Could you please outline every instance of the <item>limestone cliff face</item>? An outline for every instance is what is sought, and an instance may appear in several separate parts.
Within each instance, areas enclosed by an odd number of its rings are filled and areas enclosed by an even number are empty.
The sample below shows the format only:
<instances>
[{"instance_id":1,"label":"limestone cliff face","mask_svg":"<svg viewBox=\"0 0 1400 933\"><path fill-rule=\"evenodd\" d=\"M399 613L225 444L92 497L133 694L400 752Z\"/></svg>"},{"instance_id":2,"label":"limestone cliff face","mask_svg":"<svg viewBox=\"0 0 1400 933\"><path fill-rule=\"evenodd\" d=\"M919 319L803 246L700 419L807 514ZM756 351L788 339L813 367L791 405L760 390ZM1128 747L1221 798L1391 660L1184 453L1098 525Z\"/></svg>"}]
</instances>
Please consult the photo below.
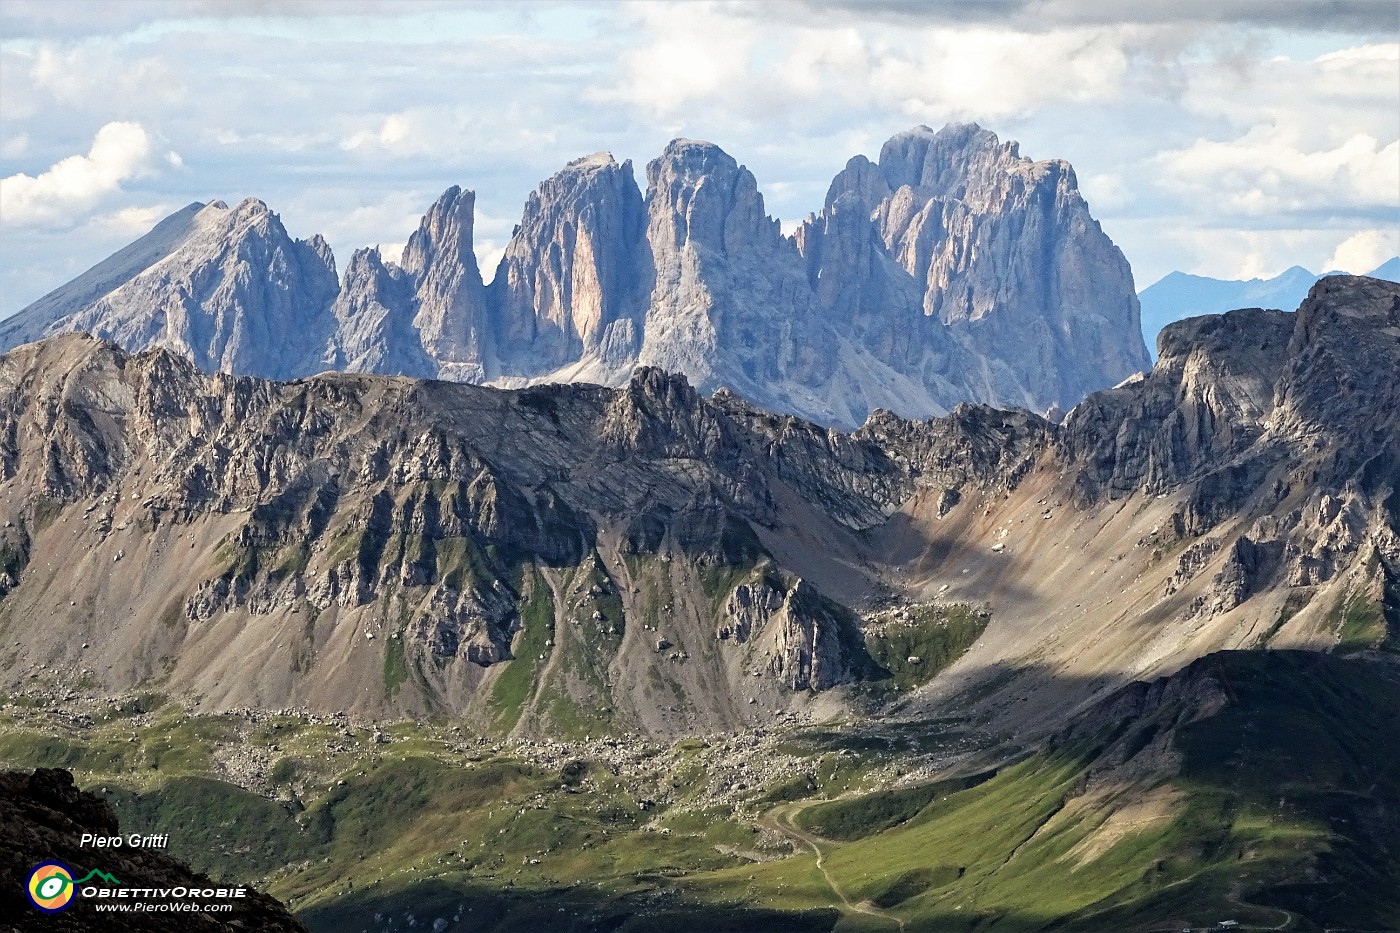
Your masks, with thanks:
<instances>
[{"instance_id":1,"label":"limestone cliff face","mask_svg":"<svg viewBox=\"0 0 1400 933\"><path fill-rule=\"evenodd\" d=\"M611 383L626 378L637 360L651 275L644 208L629 161L619 165L609 154L601 153L575 160L533 192L489 289L496 320L502 374L529 377L571 365L594 381Z\"/></svg>"},{"instance_id":2,"label":"limestone cliff face","mask_svg":"<svg viewBox=\"0 0 1400 933\"><path fill-rule=\"evenodd\" d=\"M324 240L317 236L305 241L291 239L278 217L263 202L250 198L231 208L217 201L201 208L177 244L160 259L91 300L78 299L65 315L50 322L43 332L85 331L132 349L163 345L187 356L205 371L238 372L272 378L288 378L316 370L335 323L328 310L338 288L333 258Z\"/></svg>"},{"instance_id":3,"label":"limestone cliff face","mask_svg":"<svg viewBox=\"0 0 1400 933\"><path fill-rule=\"evenodd\" d=\"M883 146L878 165L856 158L832 182L823 216L835 213L846 199L868 210L888 254L909 277L920 294L923 314L942 321L974 365L959 387L964 397L1044 411L1053 405L1067 410L1089 393L1150 367L1146 347L1131 336L1140 314L1127 261L1089 214L1070 165L1060 160L1034 162L1020 157L1018 147L975 125L951 125L937 132L922 126L892 138ZM961 368L944 365L940 370L951 375Z\"/></svg>"},{"instance_id":4,"label":"limestone cliff face","mask_svg":"<svg viewBox=\"0 0 1400 933\"><path fill-rule=\"evenodd\" d=\"M854 194L846 194L831 202L820 216L814 216L798 228L794 239L803 257L816 305L825 322L853 337L876 358L901 371L917 366L929 346L946 339L946 329L937 320L925 320L921 307L921 294L914 281L886 251L864 203Z\"/></svg>"},{"instance_id":5,"label":"limestone cliff face","mask_svg":"<svg viewBox=\"0 0 1400 933\"><path fill-rule=\"evenodd\" d=\"M1297 319L1291 313L1254 309L1189 319L1167 328L1161 336L1159 362L1146 379L1092 396L1073 411L1067 421L1066 442L1076 459L1086 463L1086 478L1121 495L1142 487L1152 494L1179 484L1247 450L1262 436ZM1138 427L1129 435L1122 430L1126 423Z\"/></svg>"},{"instance_id":6,"label":"limestone cliff face","mask_svg":"<svg viewBox=\"0 0 1400 933\"><path fill-rule=\"evenodd\" d=\"M661 157L648 164L647 234L656 273L640 358L641 363L685 373L703 392L727 385L761 405L772 407L773 396L782 396L785 382L795 376L797 382L817 362L816 346L802 346L804 333L810 328L811 300L793 245L782 237L778 221L766 215L754 175L713 144L681 139L671 142ZM805 334L820 345L821 332Z\"/></svg>"},{"instance_id":7,"label":"limestone cliff face","mask_svg":"<svg viewBox=\"0 0 1400 933\"><path fill-rule=\"evenodd\" d=\"M0 348L67 330L89 330L133 348L170 345L206 370L292 378L330 368L510 386L558 381L622 385L639 363L682 373L705 393L724 387L765 408L849 429L880 408L911 418L942 414L964 401L1061 410L1147 366L1130 274L1121 255L1089 215L1068 164L1031 161L978 126L952 126L936 133L923 126L890 139L877 163L858 156L834 179L823 209L786 238L766 210L754 175L715 144L678 138L648 165L644 195L629 164L600 153L573 161L533 193L488 289L473 254L474 193L453 186L431 207L405 248L401 268L363 251L352 259L338 293L324 241L294 243L261 203L187 208L128 248L0 326Z\"/></svg>"},{"instance_id":8,"label":"limestone cliff face","mask_svg":"<svg viewBox=\"0 0 1400 933\"><path fill-rule=\"evenodd\" d=\"M475 193L452 186L432 206L406 244L402 258L402 267L415 284L415 311L412 321L425 352L436 361L440 377L469 382L482 382L495 374L489 370L492 351L485 290L473 250Z\"/></svg>"},{"instance_id":9,"label":"limestone cliff face","mask_svg":"<svg viewBox=\"0 0 1400 933\"><path fill-rule=\"evenodd\" d=\"M419 332L413 325L414 283L411 275L398 265L384 262L377 248L367 248L354 252L346 268L341 289L330 311L336 320L336 334L326 353L325 368L353 372L392 373L421 377L436 375L436 362L423 350Z\"/></svg>"}]
</instances>

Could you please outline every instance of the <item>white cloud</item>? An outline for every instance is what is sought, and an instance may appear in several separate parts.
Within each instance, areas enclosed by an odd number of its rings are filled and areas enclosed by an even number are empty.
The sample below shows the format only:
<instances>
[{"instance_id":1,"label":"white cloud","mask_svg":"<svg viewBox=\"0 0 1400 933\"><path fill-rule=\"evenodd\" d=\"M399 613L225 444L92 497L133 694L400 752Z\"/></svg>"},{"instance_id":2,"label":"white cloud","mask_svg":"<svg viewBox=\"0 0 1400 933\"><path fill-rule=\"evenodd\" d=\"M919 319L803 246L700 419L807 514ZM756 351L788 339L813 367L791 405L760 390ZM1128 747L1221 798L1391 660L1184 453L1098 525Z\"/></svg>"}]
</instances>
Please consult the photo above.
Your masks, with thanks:
<instances>
[{"instance_id":1,"label":"white cloud","mask_svg":"<svg viewBox=\"0 0 1400 933\"><path fill-rule=\"evenodd\" d=\"M1129 66L1129 51L1142 30L1098 27L1028 32L986 26L966 27L885 22L793 28L787 21L755 15L754 8L695 2L676 5L645 4L638 17L644 40L621 56L614 84L590 95L600 101L625 100L652 118L695 113L697 105L723 105L757 119L796 106L819 108L861 106L915 120L986 119L1021 114L1044 102L1113 99L1121 94Z\"/></svg>"},{"instance_id":2,"label":"white cloud","mask_svg":"<svg viewBox=\"0 0 1400 933\"><path fill-rule=\"evenodd\" d=\"M624 52L620 59L622 78L614 87L593 95L597 100L626 100L654 117L678 113L692 102L730 91L746 78L754 32L751 21L727 15L713 2L693 2L673 6L644 3L635 7L648 41Z\"/></svg>"},{"instance_id":3,"label":"white cloud","mask_svg":"<svg viewBox=\"0 0 1400 933\"><path fill-rule=\"evenodd\" d=\"M493 279L496 269L505 253L506 244L489 239L474 241L474 251L482 277L488 283Z\"/></svg>"},{"instance_id":4,"label":"white cloud","mask_svg":"<svg viewBox=\"0 0 1400 933\"><path fill-rule=\"evenodd\" d=\"M351 150L374 147L404 151L412 149L424 138L426 127L417 116L405 112L388 115L381 120L377 129L358 131L345 139L340 143L342 150Z\"/></svg>"},{"instance_id":5,"label":"white cloud","mask_svg":"<svg viewBox=\"0 0 1400 933\"><path fill-rule=\"evenodd\" d=\"M1295 58L1284 55L1262 56L1257 48L1222 54L1217 59L1193 64L1188 69L1180 103L1188 113L1225 120L1240 132L1259 125L1273 125L1280 132L1291 133L1298 144L1307 139L1320 146L1333 146L1361 132L1393 139L1400 112L1400 43L1388 42L1331 51L1311 58Z\"/></svg>"},{"instance_id":6,"label":"white cloud","mask_svg":"<svg viewBox=\"0 0 1400 933\"><path fill-rule=\"evenodd\" d=\"M402 255L406 245L406 241L402 241L391 243L382 243L378 245L381 258L383 261L398 264L402 263Z\"/></svg>"},{"instance_id":7,"label":"white cloud","mask_svg":"<svg viewBox=\"0 0 1400 933\"><path fill-rule=\"evenodd\" d=\"M270 152L300 153L331 143L335 137L328 133L303 133L291 132L285 133L256 131L244 133L228 128L204 128L200 134L203 139L222 147L237 147L249 152L266 154Z\"/></svg>"},{"instance_id":8,"label":"white cloud","mask_svg":"<svg viewBox=\"0 0 1400 933\"><path fill-rule=\"evenodd\" d=\"M1131 205L1135 200L1134 191L1124 180L1121 174L1115 172L1090 175L1081 180L1080 188L1092 210L1117 210Z\"/></svg>"},{"instance_id":9,"label":"white cloud","mask_svg":"<svg viewBox=\"0 0 1400 933\"><path fill-rule=\"evenodd\" d=\"M1143 221L1141 230L1129 227L1120 241L1129 249L1140 239L1149 240L1156 250L1171 257L1168 264L1138 278L1139 287L1150 283L1173 268L1195 274L1228 279L1270 278L1297 264L1317 273L1338 270L1360 273L1368 272L1397 252L1394 246L1385 253L1386 232L1380 230L1349 234L1333 229L1211 229L1192 226L1189 221L1167 222ZM1397 233L1390 233L1392 245Z\"/></svg>"},{"instance_id":10,"label":"white cloud","mask_svg":"<svg viewBox=\"0 0 1400 933\"><path fill-rule=\"evenodd\" d=\"M32 83L30 92L39 93L65 104L100 102L120 105L135 99L170 105L183 101L187 90L168 62L152 56L133 57L124 49L92 44L84 44L64 49L45 43L35 50L29 60L28 77Z\"/></svg>"},{"instance_id":11,"label":"white cloud","mask_svg":"<svg viewBox=\"0 0 1400 933\"><path fill-rule=\"evenodd\" d=\"M1324 265L1324 271L1340 270L1354 274L1365 274L1375 269L1387 260L1400 254L1400 228L1386 229L1372 229L1360 231L1342 241Z\"/></svg>"},{"instance_id":12,"label":"white cloud","mask_svg":"<svg viewBox=\"0 0 1400 933\"><path fill-rule=\"evenodd\" d=\"M982 28L966 30L938 29L888 37L875 51L877 57L867 91L884 99L901 99L904 112L917 119L945 119L950 115L958 118L987 119L1026 113L1039 105L1055 101L1113 100L1120 95L1127 71L1126 35L1116 30L1059 30L1038 34Z\"/></svg>"},{"instance_id":13,"label":"white cloud","mask_svg":"<svg viewBox=\"0 0 1400 933\"><path fill-rule=\"evenodd\" d=\"M357 116L348 121L354 128L341 136L338 149L368 159L384 157L425 156L459 161L467 150L474 156L486 154L517 158L521 153L556 144L557 134L551 123L534 120L512 108L495 111L483 109L471 110L458 104L419 107L368 118Z\"/></svg>"},{"instance_id":14,"label":"white cloud","mask_svg":"<svg viewBox=\"0 0 1400 933\"><path fill-rule=\"evenodd\" d=\"M137 123L113 122L105 125L98 131L87 155L74 155L63 159L36 177L18 173L0 180L0 221L7 225L36 225L63 219L92 208L104 197L118 190L122 182L150 171L153 143L144 128Z\"/></svg>"},{"instance_id":15,"label":"white cloud","mask_svg":"<svg viewBox=\"0 0 1400 933\"><path fill-rule=\"evenodd\" d=\"M28 149L30 140L27 134L22 133L6 139L0 146L0 157L11 159L21 157Z\"/></svg>"},{"instance_id":16,"label":"white cloud","mask_svg":"<svg viewBox=\"0 0 1400 933\"><path fill-rule=\"evenodd\" d=\"M1350 207L1380 209L1395 206L1400 194L1400 140L1383 143L1366 134L1356 134L1331 149L1303 150L1292 140L1292 132L1262 123L1238 138L1223 141L1199 139L1186 148L1162 153L1155 161L1161 170L1163 183L1182 192L1206 195L1238 215L1251 216Z\"/></svg>"}]
</instances>

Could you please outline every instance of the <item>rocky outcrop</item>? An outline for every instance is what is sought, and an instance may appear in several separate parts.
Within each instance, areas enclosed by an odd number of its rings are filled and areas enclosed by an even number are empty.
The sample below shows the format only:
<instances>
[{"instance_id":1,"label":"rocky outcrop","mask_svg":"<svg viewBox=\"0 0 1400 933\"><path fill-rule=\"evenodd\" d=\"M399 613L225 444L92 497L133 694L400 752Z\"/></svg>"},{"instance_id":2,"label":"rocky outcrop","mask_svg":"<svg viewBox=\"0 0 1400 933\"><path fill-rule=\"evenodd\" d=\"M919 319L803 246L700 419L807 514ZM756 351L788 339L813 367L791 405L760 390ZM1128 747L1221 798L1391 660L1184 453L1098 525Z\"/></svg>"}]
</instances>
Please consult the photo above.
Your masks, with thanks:
<instances>
[{"instance_id":1,"label":"rocky outcrop","mask_svg":"<svg viewBox=\"0 0 1400 933\"><path fill-rule=\"evenodd\" d=\"M1294 327L1295 316L1282 312L1253 309L1189 319L1167 327L1160 337L1160 360L1146 379L1094 395L1075 408L1066 419L1065 445L1071 458L1085 465L1084 481L1094 483L1094 496L1105 488L1120 495L1141 488L1152 494L1179 485L1204 470L1217 468L1259 441L1274 404L1274 387L1281 375ZM1124 425L1136 426L1130 433L1122 429Z\"/></svg>"},{"instance_id":2,"label":"rocky outcrop","mask_svg":"<svg viewBox=\"0 0 1400 933\"><path fill-rule=\"evenodd\" d=\"M197 924L190 913L157 910L97 913L92 899L77 895L73 904L59 913L42 914L29 903L24 892L31 868L44 861L58 860L75 872L78 880L96 868L117 879L123 889L233 888L239 883L204 875L156 849L124 847L98 849L78 845L84 833L107 838L121 833L117 818L106 800L76 788L72 774L67 770L40 768L30 773L7 771L0 774L0 820L6 828L0 839L0 915L19 925L13 929L141 931L180 933L194 928L213 931L268 931L272 933L305 933L306 929L274 898L245 886L245 896L226 898L231 910L198 914ZM164 897L152 895L148 901L167 903Z\"/></svg>"},{"instance_id":3,"label":"rocky outcrop","mask_svg":"<svg viewBox=\"0 0 1400 933\"><path fill-rule=\"evenodd\" d=\"M1400 434L1400 286L1366 277L1334 276L1319 280L1296 314L1251 308L1169 324L1159 336L1160 360L1147 378L1092 396L1070 413L1059 436L1062 455L1076 465L1075 492L1081 501L1186 491L1161 539L1197 539L1233 522L1234 534L1206 539L1188 547L1167 590L1174 592L1224 553L1209 594L1197 608L1210 613L1226 612L1269 586L1313 587L1326 583L1374 547L1377 559L1390 566L1400 554L1393 497L1400 468L1395 452Z\"/></svg>"},{"instance_id":4,"label":"rocky outcrop","mask_svg":"<svg viewBox=\"0 0 1400 933\"><path fill-rule=\"evenodd\" d=\"M868 661L848 614L826 600L809 584L799 580L786 594L784 603L776 615L775 624L769 626L759 635L758 648L766 657L766 668L792 690L822 690L856 679L864 673Z\"/></svg>"},{"instance_id":5,"label":"rocky outcrop","mask_svg":"<svg viewBox=\"0 0 1400 933\"><path fill-rule=\"evenodd\" d=\"M716 636L729 646L753 645L749 662L775 676L790 690L822 690L861 678L871 666L851 615L821 596L810 584L798 579L788 583L766 574L758 579L738 585L729 596L723 608Z\"/></svg>"}]
</instances>

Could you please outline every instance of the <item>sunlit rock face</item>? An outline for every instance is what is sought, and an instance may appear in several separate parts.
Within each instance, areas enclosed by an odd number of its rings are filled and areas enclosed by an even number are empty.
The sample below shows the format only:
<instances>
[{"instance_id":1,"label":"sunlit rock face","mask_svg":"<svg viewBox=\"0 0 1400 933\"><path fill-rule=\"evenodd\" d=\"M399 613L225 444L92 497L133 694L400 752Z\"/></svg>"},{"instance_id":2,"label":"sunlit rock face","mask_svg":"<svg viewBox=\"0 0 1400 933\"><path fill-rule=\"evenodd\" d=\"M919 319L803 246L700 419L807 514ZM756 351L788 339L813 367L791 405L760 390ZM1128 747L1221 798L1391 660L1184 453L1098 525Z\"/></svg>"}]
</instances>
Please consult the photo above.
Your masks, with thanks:
<instances>
[{"instance_id":1,"label":"sunlit rock face","mask_svg":"<svg viewBox=\"0 0 1400 933\"><path fill-rule=\"evenodd\" d=\"M754 174L713 143L677 138L647 166L643 192L630 164L602 152L572 161L532 193L488 287L474 253L475 193L453 186L432 205L395 265L369 249L355 252L340 284L325 240L294 241L263 203L190 205L122 252L0 325L0 348L62 331L87 330L131 349L171 346L205 370L288 378L334 369L512 386L555 381L623 385L638 364L684 374L703 394L724 387L762 407L838 427L855 428L876 408L915 418L943 414L965 401L1066 412L1086 396L1149 367L1128 263L1090 215L1068 163L1022 159L1016 145L972 124L938 130L919 126L886 142L877 163L858 155L834 178L824 206L786 235L766 208Z\"/></svg>"}]
</instances>

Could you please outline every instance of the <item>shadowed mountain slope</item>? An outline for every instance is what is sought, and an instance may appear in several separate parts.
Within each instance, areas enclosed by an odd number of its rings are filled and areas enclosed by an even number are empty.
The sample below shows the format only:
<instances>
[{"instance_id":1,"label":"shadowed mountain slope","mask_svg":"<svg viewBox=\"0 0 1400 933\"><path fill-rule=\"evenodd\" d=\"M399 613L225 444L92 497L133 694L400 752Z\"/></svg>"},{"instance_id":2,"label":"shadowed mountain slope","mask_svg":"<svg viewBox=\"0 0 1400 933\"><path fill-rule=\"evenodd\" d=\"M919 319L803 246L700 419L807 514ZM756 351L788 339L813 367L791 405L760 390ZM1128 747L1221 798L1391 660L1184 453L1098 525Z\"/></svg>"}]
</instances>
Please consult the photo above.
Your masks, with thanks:
<instances>
[{"instance_id":1,"label":"shadowed mountain slope","mask_svg":"<svg viewBox=\"0 0 1400 933\"><path fill-rule=\"evenodd\" d=\"M117 692L156 683L209 707L294 706L385 715L449 712L502 731L638 729L663 735L739 725L785 711L819 712L865 701L865 685L911 683L883 644L891 607L918 610L892 620L916 642L920 616L975 608L987 624L945 671L919 676L909 701L934 707L970 690L1004 728L1045 730L1087 696L1051 688L1032 709L1016 703L1051 668L1103 689L1171 670L1216 648L1261 645L1372 650L1393 643L1392 590L1400 557L1396 456L1400 286L1361 277L1323 279L1297 313L1244 311L1169 327L1161 362L1147 378L1091 397L1058 426L1027 413L968 406L926 423L878 412L854 435L759 411L726 392L704 399L682 378L642 368L623 389L546 385L516 391L369 376L334 375L284 383L203 373L165 350L132 355L86 337L62 337L12 351L1 362L0 627L9 645L0 673L9 684Z\"/></svg>"}]
</instances>

